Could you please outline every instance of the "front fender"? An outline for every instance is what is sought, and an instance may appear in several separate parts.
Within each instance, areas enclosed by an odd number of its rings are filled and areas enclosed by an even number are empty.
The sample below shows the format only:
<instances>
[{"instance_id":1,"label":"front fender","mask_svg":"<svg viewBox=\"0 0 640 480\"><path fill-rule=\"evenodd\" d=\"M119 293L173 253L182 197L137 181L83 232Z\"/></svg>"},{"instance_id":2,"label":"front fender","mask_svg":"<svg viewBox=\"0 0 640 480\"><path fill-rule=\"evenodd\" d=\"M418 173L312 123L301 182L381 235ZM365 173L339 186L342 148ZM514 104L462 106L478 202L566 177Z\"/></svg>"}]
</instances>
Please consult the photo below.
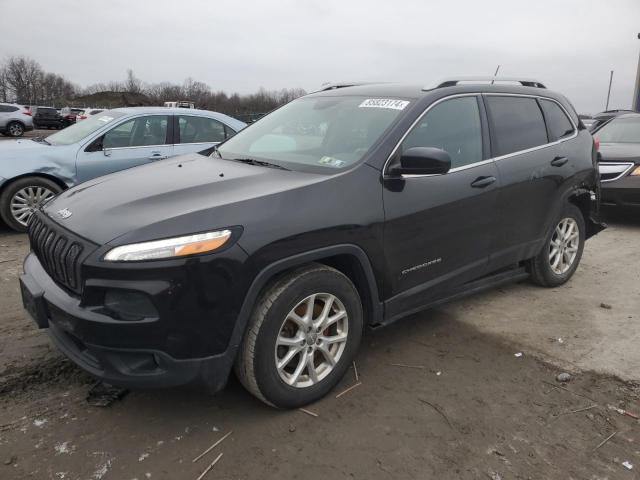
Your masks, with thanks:
<instances>
[{"instance_id":1,"label":"front fender","mask_svg":"<svg viewBox=\"0 0 640 480\"><path fill-rule=\"evenodd\" d=\"M0 189L12 180L32 175L39 175L55 179L63 184L68 188L76 184L76 149L65 146L48 146L44 148L29 148L4 151L0 147Z\"/></svg>"}]
</instances>

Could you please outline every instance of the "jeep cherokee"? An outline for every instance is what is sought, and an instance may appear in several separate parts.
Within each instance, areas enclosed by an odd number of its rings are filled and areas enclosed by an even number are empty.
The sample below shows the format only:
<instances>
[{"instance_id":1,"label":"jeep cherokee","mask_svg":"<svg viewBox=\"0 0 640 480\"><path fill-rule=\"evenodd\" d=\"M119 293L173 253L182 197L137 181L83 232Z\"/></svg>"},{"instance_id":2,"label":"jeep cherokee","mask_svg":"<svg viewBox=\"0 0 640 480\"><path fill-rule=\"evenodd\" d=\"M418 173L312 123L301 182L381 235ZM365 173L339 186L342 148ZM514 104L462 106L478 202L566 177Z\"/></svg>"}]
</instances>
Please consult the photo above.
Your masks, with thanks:
<instances>
[{"instance_id":1,"label":"jeep cherokee","mask_svg":"<svg viewBox=\"0 0 640 480\"><path fill-rule=\"evenodd\" d=\"M212 150L210 156L185 155L87 181L58 195L33 216L29 226L31 253L26 257L21 282L24 306L40 327L47 328L58 348L86 371L113 384L130 387L166 387L200 382L215 391L223 387L232 369L250 392L270 405L287 409L315 401L330 391L350 367L365 327L380 327L416 311L495 285L528 277L541 286L556 287L566 282L578 268L585 240L603 228L595 216L599 189L594 141L565 97L547 90L540 82L523 80L516 85L448 80L433 88L395 84L331 85L279 108Z\"/></svg>"}]
</instances>

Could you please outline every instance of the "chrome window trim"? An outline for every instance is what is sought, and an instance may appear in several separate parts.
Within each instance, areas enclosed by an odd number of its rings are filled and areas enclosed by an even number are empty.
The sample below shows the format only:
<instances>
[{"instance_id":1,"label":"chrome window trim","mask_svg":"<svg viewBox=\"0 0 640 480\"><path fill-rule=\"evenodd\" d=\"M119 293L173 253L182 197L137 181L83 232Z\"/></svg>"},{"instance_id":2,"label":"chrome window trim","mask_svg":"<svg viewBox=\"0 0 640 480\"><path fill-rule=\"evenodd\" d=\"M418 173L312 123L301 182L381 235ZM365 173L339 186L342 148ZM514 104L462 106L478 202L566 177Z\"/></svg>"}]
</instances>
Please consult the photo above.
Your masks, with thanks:
<instances>
[{"instance_id":1,"label":"chrome window trim","mask_svg":"<svg viewBox=\"0 0 640 480\"><path fill-rule=\"evenodd\" d=\"M182 143L177 143L169 144L174 146L189 145L212 145L210 144L217 145L223 142L221 141L211 141L207 142L202 142Z\"/></svg>"},{"instance_id":2,"label":"chrome window trim","mask_svg":"<svg viewBox=\"0 0 640 480\"><path fill-rule=\"evenodd\" d=\"M115 147L109 148L109 147L102 149L104 150L111 151L128 149L127 150L133 149L150 148L168 147L172 147L175 145L171 144L158 144L156 145L145 145L135 146L119 147Z\"/></svg>"},{"instance_id":3,"label":"chrome window trim","mask_svg":"<svg viewBox=\"0 0 640 480\"><path fill-rule=\"evenodd\" d=\"M618 166L624 166L628 167L621 172L616 177L604 180L602 178L599 182L604 183L615 181L628 174L631 169L635 166L635 162L598 162L598 168L601 175L600 168L602 166L611 166L609 167Z\"/></svg>"},{"instance_id":4,"label":"chrome window trim","mask_svg":"<svg viewBox=\"0 0 640 480\"><path fill-rule=\"evenodd\" d=\"M573 127L573 132L570 136L566 136L555 141L527 149L514 152L500 156L487 159L458 167L452 168L445 174L432 174L422 175L418 174L404 175L400 175L400 178L413 178L439 176L447 174L506 159L515 156L531 152L559 144L566 141L576 138L578 134L578 130L577 126L563 105L555 99L541 95L527 94L501 93L497 92L491 93L477 92L473 93L455 94L444 97L430 104L414 122L409 127L397 143L385 162L382 170L384 178L387 174L387 166L395 154L402 143L412 130L431 109L444 101L456 98L472 96L512 96L548 100L557 104L565 114ZM544 114L542 113L544 121Z\"/></svg>"}]
</instances>

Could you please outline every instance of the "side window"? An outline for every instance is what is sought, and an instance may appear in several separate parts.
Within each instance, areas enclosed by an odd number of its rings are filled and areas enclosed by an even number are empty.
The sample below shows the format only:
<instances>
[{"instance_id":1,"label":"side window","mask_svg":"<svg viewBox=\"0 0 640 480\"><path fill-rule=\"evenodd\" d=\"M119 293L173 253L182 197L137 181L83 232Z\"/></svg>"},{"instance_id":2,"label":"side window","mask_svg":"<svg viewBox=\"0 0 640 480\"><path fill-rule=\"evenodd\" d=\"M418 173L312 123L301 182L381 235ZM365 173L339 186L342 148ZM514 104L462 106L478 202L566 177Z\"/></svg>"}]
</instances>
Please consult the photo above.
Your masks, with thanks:
<instances>
[{"instance_id":1,"label":"side window","mask_svg":"<svg viewBox=\"0 0 640 480\"><path fill-rule=\"evenodd\" d=\"M116 148L161 145L166 143L167 128L168 120L168 116L148 116L144 117L140 117L124 122L106 133L103 142L103 148Z\"/></svg>"},{"instance_id":2,"label":"side window","mask_svg":"<svg viewBox=\"0 0 640 480\"><path fill-rule=\"evenodd\" d=\"M540 99L540 104L544 113L551 140L554 141L570 135L574 132L574 128L568 117L556 103L548 100Z\"/></svg>"},{"instance_id":3,"label":"side window","mask_svg":"<svg viewBox=\"0 0 640 480\"><path fill-rule=\"evenodd\" d=\"M180 136L180 144L191 143L222 142L226 139L225 125L218 121L210 118L193 116L179 115L178 121Z\"/></svg>"},{"instance_id":4,"label":"side window","mask_svg":"<svg viewBox=\"0 0 640 480\"><path fill-rule=\"evenodd\" d=\"M19 110L19 108L14 106L4 105L0 105L0 113L6 113L13 112Z\"/></svg>"},{"instance_id":5,"label":"side window","mask_svg":"<svg viewBox=\"0 0 640 480\"><path fill-rule=\"evenodd\" d=\"M524 97L496 96L486 96L493 127L494 140L493 151L493 156L500 156L542 145L548 143L547 133L542 113L536 99Z\"/></svg>"},{"instance_id":6,"label":"side window","mask_svg":"<svg viewBox=\"0 0 640 480\"><path fill-rule=\"evenodd\" d=\"M419 122L404 140L402 146L403 150L413 147L435 147L447 151L450 155L453 168L475 163L483 160L482 143L482 133L480 115L477 98L472 96L447 100L433 107Z\"/></svg>"}]
</instances>

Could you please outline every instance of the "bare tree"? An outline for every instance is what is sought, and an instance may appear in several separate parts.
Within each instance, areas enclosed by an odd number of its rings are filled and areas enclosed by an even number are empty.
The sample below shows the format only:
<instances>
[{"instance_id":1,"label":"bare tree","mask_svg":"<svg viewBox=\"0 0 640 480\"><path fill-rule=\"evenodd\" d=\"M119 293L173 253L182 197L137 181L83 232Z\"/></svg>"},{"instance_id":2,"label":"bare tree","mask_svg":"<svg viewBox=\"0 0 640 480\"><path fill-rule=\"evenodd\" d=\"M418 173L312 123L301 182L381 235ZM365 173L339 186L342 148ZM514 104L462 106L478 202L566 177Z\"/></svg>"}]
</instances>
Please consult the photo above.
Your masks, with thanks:
<instances>
[{"instance_id":1,"label":"bare tree","mask_svg":"<svg viewBox=\"0 0 640 480\"><path fill-rule=\"evenodd\" d=\"M6 70L6 66L0 66L0 97L2 100L2 102L8 102L10 97L10 89L9 85L7 81Z\"/></svg>"},{"instance_id":2,"label":"bare tree","mask_svg":"<svg viewBox=\"0 0 640 480\"><path fill-rule=\"evenodd\" d=\"M109 100L109 104L114 107L121 106L132 100L125 100L126 93L138 94L134 101L152 105L159 105L167 101L186 100L194 102L198 107L218 111L232 115L242 116L259 113L265 113L306 93L303 89L282 89L278 91L271 91L261 88L255 93L247 95L230 94L220 91L212 91L209 85L189 77L181 85L167 82L146 84L136 77L132 69L128 69L125 81L107 81L91 85L81 89L60 75L44 71L36 61L24 56L12 56L0 65L0 100L5 101L12 100L27 104L65 105L72 104L78 98L80 103L84 103L83 96L99 94L105 92L120 92L123 99L113 104L113 100Z\"/></svg>"}]
</instances>

